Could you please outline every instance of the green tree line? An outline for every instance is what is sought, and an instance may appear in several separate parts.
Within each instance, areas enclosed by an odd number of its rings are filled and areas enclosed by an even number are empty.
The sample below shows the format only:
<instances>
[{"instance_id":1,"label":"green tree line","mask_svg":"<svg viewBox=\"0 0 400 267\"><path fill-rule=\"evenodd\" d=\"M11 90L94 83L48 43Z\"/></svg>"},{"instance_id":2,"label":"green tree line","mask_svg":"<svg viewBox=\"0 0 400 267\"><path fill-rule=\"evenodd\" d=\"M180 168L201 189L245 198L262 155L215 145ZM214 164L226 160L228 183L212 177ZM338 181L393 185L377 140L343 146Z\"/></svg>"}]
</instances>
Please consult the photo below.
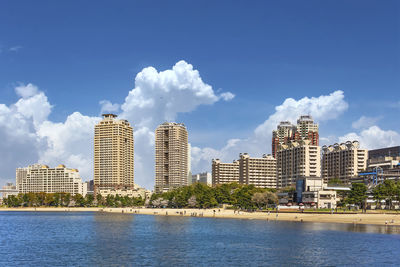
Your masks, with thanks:
<instances>
[{"instance_id":1,"label":"green tree line","mask_svg":"<svg viewBox=\"0 0 400 267\"><path fill-rule=\"evenodd\" d=\"M197 183L189 186L180 187L165 193L153 194L148 205L155 207L184 208L186 207L195 208L213 208L225 204L231 205L238 209L251 209L262 208L269 204L274 205L278 203L278 200L275 189L271 189L257 188L252 185L243 185L236 183L218 185L214 187L210 187L201 183Z\"/></svg>"},{"instance_id":2,"label":"green tree line","mask_svg":"<svg viewBox=\"0 0 400 267\"><path fill-rule=\"evenodd\" d=\"M383 202L390 209L394 208L393 201L400 201L400 181L386 180L380 184L375 187L370 191L376 203L377 208L381 208ZM366 209L366 204L368 189L366 185L362 183L353 183L350 191L346 192L342 191L341 194L342 200L340 204L342 206L346 206L350 204L356 205L363 209Z\"/></svg>"},{"instance_id":3,"label":"green tree line","mask_svg":"<svg viewBox=\"0 0 400 267\"><path fill-rule=\"evenodd\" d=\"M21 193L16 196L14 195L10 195L3 200L4 205L11 207L97 207L101 206L114 207L124 207L143 206L145 202L141 197L131 197L125 196L123 197L118 195L114 196L110 195L105 198L98 194L95 200L93 195L88 194L84 197L80 194L72 195L69 193L42 193Z\"/></svg>"}]
</instances>

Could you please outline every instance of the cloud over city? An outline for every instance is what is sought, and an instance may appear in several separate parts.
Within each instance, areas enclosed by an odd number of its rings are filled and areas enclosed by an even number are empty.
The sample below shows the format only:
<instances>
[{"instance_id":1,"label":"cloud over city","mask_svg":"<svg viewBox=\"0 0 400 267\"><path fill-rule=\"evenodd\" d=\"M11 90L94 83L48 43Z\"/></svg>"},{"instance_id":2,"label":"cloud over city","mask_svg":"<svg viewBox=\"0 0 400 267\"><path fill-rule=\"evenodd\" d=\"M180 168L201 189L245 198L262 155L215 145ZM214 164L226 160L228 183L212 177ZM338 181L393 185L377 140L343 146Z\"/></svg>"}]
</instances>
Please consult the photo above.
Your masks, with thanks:
<instances>
[{"instance_id":1,"label":"cloud over city","mask_svg":"<svg viewBox=\"0 0 400 267\"><path fill-rule=\"evenodd\" d=\"M8 146L17 146L15 150L19 154L9 151L6 160L0 166L3 170L8 169L8 178L3 173L2 179L10 178L11 174L15 172L15 168L38 162L54 166L64 162L68 167L79 168L83 179L91 179L93 170L93 143L94 125L99 122L102 118L86 116L77 111L68 116L64 122L52 122L48 118L53 108L46 96L38 87L32 84L22 85L15 87L16 94L21 97L16 103L9 106L0 103L0 136L4 136L3 141L0 146L5 151ZM100 102L100 112L115 112L121 111L118 117L129 120L134 128L135 140L135 182L149 188L153 185L154 168L154 131L157 125L165 121L175 121L178 114L193 111L200 105L211 105L219 101L229 101L234 98L234 94L230 92L223 92L217 95L211 86L203 82L199 73L192 65L184 61L179 61L170 70L158 71L153 67L146 67L135 76L135 86L128 94L124 103L120 104L104 100Z\"/></svg>"},{"instance_id":2,"label":"cloud over city","mask_svg":"<svg viewBox=\"0 0 400 267\"><path fill-rule=\"evenodd\" d=\"M94 126L101 120L100 116L87 116L76 111L69 115L64 122L53 122L48 117L55 109L43 91L35 85L29 83L15 86L15 94L21 98L11 105L0 104L0 150L5 151L5 156L0 163L1 170L0 179L12 181L16 168L39 162L53 166L63 163L69 167L78 168L84 180L92 179L93 171L93 144ZM179 61L170 69L159 71L153 67L146 67L135 76L134 88L129 91L123 103L113 103L108 100L100 101L99 113L108 112L118 113L119 117L128 120L134 128L135 142L135 182L148 188L152 188L154 184L154 129L163 121L176 121L180 114L191 112L202 105L212 105L220 101L231 101L236 96L231 92L218 92L202 80L199 71L186 61ZM247 138L235 138L227 140L221 147L206 147L192 146L192 172L210 171L212 157L229 162L237 158L239 153L246 152L256 157L266 153L271 153L271 144L272 132L280 121L290 121L294 124L298 117L305 114L311 115L319 123L340 118L349 108L343 91L337 90L329 94L315 97L304 97L300 99L287 98L280 105L276 106L273 113L266 116ZM334 135L321 136L321 143L331 143L358 139L365 148L374 148L400 144L400 134L394 131L382 129L374 124L381 118L362 117L352 124L355 131L338 137Z\"/></svg>"}]
</instances>

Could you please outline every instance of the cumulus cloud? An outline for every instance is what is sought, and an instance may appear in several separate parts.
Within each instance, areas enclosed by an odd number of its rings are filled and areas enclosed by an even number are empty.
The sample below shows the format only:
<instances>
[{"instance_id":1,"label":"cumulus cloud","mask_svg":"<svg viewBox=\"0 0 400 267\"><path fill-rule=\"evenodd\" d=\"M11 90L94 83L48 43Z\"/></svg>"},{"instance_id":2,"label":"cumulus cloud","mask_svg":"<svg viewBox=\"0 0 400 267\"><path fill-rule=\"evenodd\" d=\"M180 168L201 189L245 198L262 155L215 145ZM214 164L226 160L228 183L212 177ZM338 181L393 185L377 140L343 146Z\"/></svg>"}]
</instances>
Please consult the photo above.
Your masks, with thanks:
<instances>
[{"instance_id":1,"label":"cumulus cloud","mask_svg":"<svg viewBox=\"0 0 400 267\"><path fill-rule=\"evenodd\" d=\"M16 167L24 166L38 162L53 166L63 163L69 167L79 169L82 177L86 179L92 179L93 173L93 145L94 125L102 118L86 116L78 112L71 113L64 122L55 123L47 119L52 110L52 106L43 92L37 86L30 84L17 86L15 90L16 94L21 97L16 103L9 106L0 103L0 150L8 152L6 158L0 165L2 170L7 169L7 176L14 176ZM101 112L110 112L117 113L121 110L119 118L128 119L134 128L135 142L135 182L148 188L152 188L154 183L154 131L157 125L167 120L171 121L175 120L178 114L193 111L200 105L211 105L220 100L227 101L234 99L234 94L225 91L217 95L211 86L203 82L198 71L185 61L179 61L170 70L158 71L153 67L144 68L135 78L135 86L128 94L122 105L105 100L100 102ZM1 178L12 178L3 176Z\"/></svg>"},{"instance_id":2,"label":"cumulus cloud","mask_svg":"<svg viewBox=\"0 0 400 267\"><path fill-rule=\"evenodd\" d=\"M103 114L109 112L114 113L118 113L120 109L120 105L115 103L116 104L114 104L107 100L103 100L99 102L99 103L101 107L101 114Z\"/></svg>"},{"instance_id":3,"label":"cumulus cloud","mask_svg":"<svg viewBox=\"0 0 400 267\"><path fill-rule=\"evenodd\" d=\"M37 94L39 91L38 87L30 83L26 85L22 84L21 84L15 88L15 91L17 95L23 98L28 98Z\"/></svg>"},{"instance_id":4,"label":"cumulus cloud","mask_svg":"<svg viewBox=\"0 0 400 267\"><path fill-rule=\"evenodd\" d=\"M271 153L271 148L272 132L280 122L288 120L295 123L299 116L306 114L312 115L314 119L318 122L335 119L348 109L348 104L344 99L344 92L339 90L328 95L324 95L317 97L307 97L297 100L292 98L288 98L280 105L275 108L275 112L269 116L266 120L255 129L252 135L245 139L230 139L225 146L217 150L210 148L204 148L192 147L193 154L192 161L197 164L194 171L209 170L212 158L217 157L226 162L230 162L238 157L238 154L246 152L253 156L261 156L267 153Z\"/></svg>"},{"instance_id":5,"label":"cumulus cloud","mask_svg":"<svg viewBox=\"0 0 400 267\"><path fill-rule=\"evenodd\" d=\"M212 87L203 81L198 70L195 70L192 65L182 60L178 62L170 69L162 71L158 71L153 67L147 67L137 74L135 78L135 86L129 93L121 107L122 111L120 117L126 119L134 125L135 137L135 180L140 184L150 187L152 187L154 182L154 132L155 128L164 121L175 121L179 113L191 112L201 105L211 105L220 100L228 101L234 99L234 94L230 92L224 92L217 96Z\"/></svg>"},{"instance_id":6,"label":"cumulus cloud","mask_svg":"<svg viewBox=\"0 0 400 267\"><path fill-rule=\"evenodd\" d=\"M69 167L79 169L82 177L87 180L92 179L93 161L93 148L94 126L100 121L100 117L93 117L85 116L78 112L74 112L73 114L69 115L64 123L55 123L50 121L46 121L41 124L37 131L37 135L44 143L43 148L39 150L39 162L54 166L62 163Z\"/></svg>"},{"instance_id":7,"label":"cumulus cloud","mask_svg":"<svg viewBox=\"0 0 400 267\"><path fill-rule=\"evenodd\" d=\"M353 122L352 125L353 128L356 129L363 129L368 128L376 124L382 117L373 117L361 116L358 120Z\"/></svg>"},{"instance_id":8,"label":"cumulus cloud","mask_svg":"<svg viewBox=\"0 0 400 267\"><path fill-rule=\"evenodd\" d=\"M377 126L372 126L363 130L359 133L352 132L338 138L339 142L343 142L357 140L359 141L362 148L370 149L374 149L393 146L396 146L400 144L400 135L398 132L391 130L384 130Z\"/></svg>"},{"instance_id":9,"label":"cumulus cloud","mask_svg":"<svg viewBox=\"0 0 400 267\"><path fill-rule=\"evenodd\" d=\"M192 65L182 60L176 63L171 69L159 72L153 67L149 67L142 70L135 78L135 88L131 90L126 98L124 103L121 107L123 112L121 116L140 125L155 127L159 123L163 121L170 121L175 120L178 113L183 113L193 111L200 105L211 105L218 101L220 97L216 95L212 87L203 82L198 71L194 69ZM221 94L222 100L230 100L235 96L231 93L227 92Z\"/></svg>"}]
</instances>

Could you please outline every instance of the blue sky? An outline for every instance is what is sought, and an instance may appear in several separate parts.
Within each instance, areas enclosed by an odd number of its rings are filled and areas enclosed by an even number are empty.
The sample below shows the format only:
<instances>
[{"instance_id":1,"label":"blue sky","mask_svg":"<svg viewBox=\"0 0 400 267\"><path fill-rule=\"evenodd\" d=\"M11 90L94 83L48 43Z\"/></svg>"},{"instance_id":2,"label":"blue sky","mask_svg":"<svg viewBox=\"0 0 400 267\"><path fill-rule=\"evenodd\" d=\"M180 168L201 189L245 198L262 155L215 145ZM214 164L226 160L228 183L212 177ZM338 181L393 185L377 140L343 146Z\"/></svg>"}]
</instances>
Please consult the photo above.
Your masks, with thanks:
<instances>
[{"instance_id":1,"label":"blue sky","mask_svg":"<svg viewBox=\"0 0 400 267\"><path fill-rule=\"evenodd\" d=\"M223 92L230 92L236 96L229 101L219 100L212 103L200 103L188 112L177 111L175 120L184 122L188 127L192 145L200 149L213 148L213 153L206 152L209 157L217 155L232 161L233 154L221 152L229 140L252 138L255 129L266 121L287 98L300 99L328 95L337 90L342 90L347 107L329 120L319 119L321 136L332 142L348 135L365 139L365 146L371 147L376 136L388 136L393 140L386 145L396 144L400 129L398 118L400 107L400 3L396 1L362 1L58 1L1 1L0 6L0 103L10 108L21 98L15 91L16 86L32 84L47 97L47 101L53 106L45 120L62 124L74 111L91 118L100 115L100 101L105 100L122 105L129 92L135 87L135 76L145 68L151 66L160 71L171 69L178 61L183 60L198 70L203 82L211 86L216 96ZM53 162L41 154L22 160L6 151L7 144L0 145L2 156L10 159L8 164L1 166L0 182L14 176L15 166L36 161ZM149 173L135 174L141 183L151 187L152 183ZM364 116L369 128L352 127L352 123ZM196 171L203 170L207 165L198 163ZM266 153L270 152L270 146L263 144ZM39 134L42 143L48 142ZM375 126L382 131L377 135ZM65 160L60 153L59 161ZM3 143L11 141L3 138ZM89 170L84 176L90 176Z\"/></svg>"}]
</instances>

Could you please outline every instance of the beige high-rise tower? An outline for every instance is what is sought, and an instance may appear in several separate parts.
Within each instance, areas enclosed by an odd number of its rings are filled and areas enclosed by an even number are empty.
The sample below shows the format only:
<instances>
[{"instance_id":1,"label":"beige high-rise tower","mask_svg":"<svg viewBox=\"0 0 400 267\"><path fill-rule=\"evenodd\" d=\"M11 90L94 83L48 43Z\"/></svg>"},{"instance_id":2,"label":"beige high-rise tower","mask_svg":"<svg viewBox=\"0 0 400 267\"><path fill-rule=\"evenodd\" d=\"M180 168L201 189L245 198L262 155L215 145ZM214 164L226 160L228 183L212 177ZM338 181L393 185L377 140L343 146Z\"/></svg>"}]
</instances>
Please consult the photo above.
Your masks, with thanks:
<instances>
[{"instance_id":1,"label":"beige high-rise tower","mask_svg":"<svg viewBox=\"0 0 400 267\"><path fill-rule=\"evenodd\" d=\"M155 192L165 192L181 186L184 186L188 185L188 174L190 169L189 164L189 154L188 133L184 124L180 123L172 123L166 122L157 127L155 134Z\"/></svg>"},{"instance_id":2,"label":"beige high-rise tower","mask_svg":"<svg viewBox=\"0 0 400 267\"><path fill-rule=\"evenodd\" d=\"M127 120L122 120L116 119L117 116L113 114L103 114L103 120L98 123L95 127L94 148L94 181L95 191L102 189L110 189L128 187L134 187L134 146L133 129Z\"/></svg>"}]
</instances>

